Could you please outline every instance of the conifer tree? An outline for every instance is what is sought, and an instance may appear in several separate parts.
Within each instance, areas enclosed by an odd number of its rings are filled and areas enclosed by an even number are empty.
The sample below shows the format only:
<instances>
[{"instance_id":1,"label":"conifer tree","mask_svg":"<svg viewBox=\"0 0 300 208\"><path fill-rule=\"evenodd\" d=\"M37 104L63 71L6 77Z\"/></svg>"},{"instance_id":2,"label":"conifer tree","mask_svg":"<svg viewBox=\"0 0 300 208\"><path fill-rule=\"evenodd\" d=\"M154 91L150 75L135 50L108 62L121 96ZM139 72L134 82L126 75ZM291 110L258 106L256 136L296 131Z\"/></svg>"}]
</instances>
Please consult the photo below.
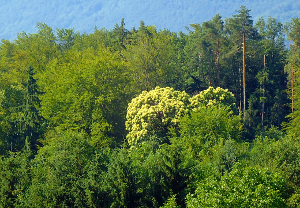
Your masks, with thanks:
<instances>
[{"instance_id":1,"label":"conifer tree","mask_svg":"<svg viewBox=\"0 0 300 208\"><path fill-rule=\"evenodd\" d=\"M245 119L246 103L246 41L255 37L257 32L253 26L253 20L251 19L250 12L252 10L246 9L246 7L242 5L240 9L241 10L237 10L238 14L234 15L233 16L233 17L228 19L227 22L226 27L231 39L234 43L238 49L239 52L241 48L242 50L242 81L243 107L243 111L244 117Z\"/></svg>"},{"instance_id":2,"label":"conifer tree","mask_svg":"<svg viewBox=\"0 0 300 208\"><path fill-rule=\"evenodd\" d=\"M39 91L38 87L34 78L34 72L32 67L29 67L27 71L27 80L22 84L23 88L22 94L19 94L23 97L19 101L16 106L9 107L10 115L5 119L9 120L12 127L12 131L8 135L8 145L14 146L12 150L21 150L27 141L31 146L31 150L37 150L37 146L38 140L42 134L42 126L44 121L43 117L39 115L38 109L40 106L40 100L38 96L41 92Z\"/></svg>"},{"instance_id":3,"label":"conifer tree","mask_svg":"<svg viewBox=\"0 0 300 208\"><path fill-rule=\"evenodd\" d=\"M299 94L300 88L299 81L299 75L298 77L300 66L300 20L299 18L295 18L288 24L288 28L287 32L289 40L293 41L293 45L291 45L287 60L288 64L286 65L285 70L288 72L291 85L290 92L290 97L292 101L292 112L289 116L291 120L289 124L288 125L289 130L291 134L298 136L300 135L299 128L299 123L300 115L299 117L300 110L299 112L300 106Z\"/></svg>"}]
</instances>

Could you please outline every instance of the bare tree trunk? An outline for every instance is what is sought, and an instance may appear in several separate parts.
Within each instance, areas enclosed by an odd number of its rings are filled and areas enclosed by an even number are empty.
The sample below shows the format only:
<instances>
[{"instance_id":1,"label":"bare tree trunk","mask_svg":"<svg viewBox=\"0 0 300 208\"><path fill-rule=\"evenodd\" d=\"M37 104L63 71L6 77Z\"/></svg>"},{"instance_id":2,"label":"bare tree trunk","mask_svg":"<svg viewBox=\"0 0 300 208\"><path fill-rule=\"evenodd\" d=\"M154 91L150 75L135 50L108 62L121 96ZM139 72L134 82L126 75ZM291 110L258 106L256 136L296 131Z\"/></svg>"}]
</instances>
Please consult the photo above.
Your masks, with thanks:
<instances>
[{"instance_id":1,"label":"bare tree trunk","mask_svg":"<svg viewBox=\"0 0 300 208\"><path fill-rule=\"evenodd\" d=\"M291 80L292 94L292 113L294 110L294 66L292 66L292 75Z\"/></svg>"},{"instance_id":2,"label":"bare tree trunk","mask_svg":"<svg viewBox=\"0 0 300 208\"><path fill-rule=\"evenodd\" d=\"M200 52L199 53L199 68L198 72L199 80L201 75L200 69L201 71L201 58L202 56Z\"/></svg>"},{"instance_id":3,"label":"bare tree trunk","mask_svg":"<svg viewBox=\"0 0 300 208\"><path fill-rule=\"evenodd\" d=\"M245 91L246 87L245 78L246 77L245 73L246 75L245 66L245 33L243 33L243 115L245 120L246 101L246 89Z\"/></svg>"},{"instance_id":4,"label":"bare tree trunk","mask_svg":"<svg viewBox=\"0 0 300 208\"><path fill-rule=\"evenodd\" d=\"M262 129L264 126L264 113L265 99L264 101L265 93L265 85L264 81L265 83L265 79L263 76L263 97L262 108ZM265 76L266 66L266 57L264 54L264 74L262 75Z\"/></svg>"},{"instance_id":5,"label":"bare tree trunk","mask_svg":"<svg viewBox=\"0 0 300 208\"><path fill-rule=\"evenodd\" d=\"M295 77L295 73L294 68L295 70L294 63L292 63L292 75L291 80L292 94L292 114L294 111L294 85ZM295 44L294 47L295 52L297 51L298 45Z\"/></svg>"},{"instance_id":6,"label":"bare tree trunk","mask_svg":"<svg viewBox=\"0 0 300 208\"><path fill-rule=\"evenodd\" d=\"M210 64L209 63L209 67L210 65L208 73L209 79L209 86L213 85L212 84L212 73L213 69L214 65L213 67L214 59L212 56Z\"/></svg>"},{"instance_id":7,"label":"bare tree trunk","mask_svg":"<svg viewBox=\"0 0 300 208\"><path fill-rule=\"evenodd\" d=\"M219 53L220 55L219 50L219 38L217 38L217 44L216 59L216 63L218 74L218 83L219 87L221 87L220 84L221 82L220 77L220 73L219 58Z\"/></svg>"},{"instance_id":8,"label":"bare tree trunk","mask_svg":"<svg viewBox=\"0 0 300 208\"><path fill-rule=\"evenodd\" d=\"M243 111L242 106L242 99L243 101L242 94L243 94L242 91L242 75L241 71L242 71L240 67L239 69L239 75L238 73L239 77L239 81L240 85L239 88L240 86L239 91L240 97L239 101L240 99L239 108L239 113L241 113Z\"/></svg>"}]
</instances>

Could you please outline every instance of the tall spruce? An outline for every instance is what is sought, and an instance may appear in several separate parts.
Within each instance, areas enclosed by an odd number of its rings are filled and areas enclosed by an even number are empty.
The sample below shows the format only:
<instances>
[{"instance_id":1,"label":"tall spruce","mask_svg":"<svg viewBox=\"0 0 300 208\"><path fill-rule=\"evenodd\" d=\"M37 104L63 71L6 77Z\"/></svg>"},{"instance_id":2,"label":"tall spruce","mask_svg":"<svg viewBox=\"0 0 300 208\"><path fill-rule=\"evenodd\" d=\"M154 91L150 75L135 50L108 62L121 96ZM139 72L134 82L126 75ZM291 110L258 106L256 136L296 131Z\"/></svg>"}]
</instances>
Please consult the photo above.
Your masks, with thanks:
<instances>
[{"instance_id":1,"label":"tall spruce","mask_svg":"<svg viewBox=\"0 0 300 208\"><path fill-rule=\"evenodd\" d=\"M18 105L14 107L10 108L12 113L15 114L10 121L13 126L15 130L10 135L13 143L17 142L18 146L14 146L16 147L12 150L20 150L25 145L30 144L32 150L37 150L37 146L38 140L42 135L42 126L44 119L39 114L38 108L40 107L40 100L38 96L41 93L38 88L36 81L34 77L34 70L30 66L27 70L27 79L22 84L24 88L23 93L23 97ZM19 140L17 141L13 140Z\"/></svg>"}]
</instances>

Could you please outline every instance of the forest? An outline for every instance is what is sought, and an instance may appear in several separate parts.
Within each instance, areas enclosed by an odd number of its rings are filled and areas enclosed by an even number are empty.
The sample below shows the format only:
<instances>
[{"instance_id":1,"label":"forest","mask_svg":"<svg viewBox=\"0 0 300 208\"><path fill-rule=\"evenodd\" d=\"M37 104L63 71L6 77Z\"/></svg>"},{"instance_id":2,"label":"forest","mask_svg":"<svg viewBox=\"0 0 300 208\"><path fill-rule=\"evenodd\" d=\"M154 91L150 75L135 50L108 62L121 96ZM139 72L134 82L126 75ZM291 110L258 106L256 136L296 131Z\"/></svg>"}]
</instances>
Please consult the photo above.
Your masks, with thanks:
<instances>
[{"instance_id":1,"label":"forest","mask_svg":"<svg viewBox=\"0 0 300 208\"><path fill-rule=\"evenodd\" d=\"M93 33L80 33L70 29L54 29L43 23L37 23L38 32L33 34L21 33L12 41L2 39L0 46L0 207L216 207L300 207L300 93L300 18L293 18L285 25L270 16L267 20L260 18L255 24L247 7L241 6L232 17L223 19L219 14L201 24L191 24L188 28L188 33L175 33L168 30L160 30L141 21L139 28L126 29L124 19L111 30L95 28Z\"/></svg>"}]
</instances>

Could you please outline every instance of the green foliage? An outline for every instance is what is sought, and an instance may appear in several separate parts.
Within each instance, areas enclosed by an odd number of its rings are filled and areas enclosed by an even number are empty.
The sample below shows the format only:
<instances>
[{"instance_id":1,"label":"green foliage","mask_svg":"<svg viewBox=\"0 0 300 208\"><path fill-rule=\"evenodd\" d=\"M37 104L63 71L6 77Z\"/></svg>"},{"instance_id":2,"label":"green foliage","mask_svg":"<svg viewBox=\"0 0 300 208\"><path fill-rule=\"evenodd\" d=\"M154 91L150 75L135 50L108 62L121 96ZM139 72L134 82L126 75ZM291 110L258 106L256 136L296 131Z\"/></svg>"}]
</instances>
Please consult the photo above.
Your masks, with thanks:
<instances>
[{"instance_id":1,"label":"green foliage","mask_svg":"<svg viewBox=\"0 0 300 208\"><path fill-rule=\"evenodd\" d=\"M30 168L31 164L30 159L31 155L31 151L26 151L22 152L15 153L11 152L8 156L0 158L0 176L1 180L0 181L0 207L23 207L27 200L26 193L30 186L31 182Z\"/></svg>"},{"instance_id":2,"label":"green foliage","mask_svg":"<svg viewBox=\"0 0 300 208\"><path fill-rule=\"evenodd\" d=\"M50 130L54 128L83 130L87 133L91 135L91 142L96 146L111 142L111 135L121 139L124 128L125 107L127 106L127 96L130 96L130 92L126 91L126 76L123 70L122 64L118 59L116 54L114 54L107 48L99 46L99 49L95 51L90 48L81 52L71 50L67 53L60 60L54 59L45 73L40 76L39 81L41 87L45 93L41 96L42 102L41 114L47 119Z\"/></svg>"},{"instance_id":3,"label":"green foliage","mask_svg":"<svg viewBox=\"0 0 300 208\"><path fill-rule=\"evenodd\" d=\"M220 15L216 14L211 21L207 21L202 23L202 25L196 24L190 24L193 30L189 32L188 40L184 48L184 51L186 55L185 65L185 69L189 76L186 81L186 90L192 94L200 91L210 86L224 86L224 81L223 77L224 71L221 69L225 67L223 65L222 67L221 58L226 53L224 45L226 41L224 30L224 23Z\"/></svg>"},{"instance_id":4,"label":"green foliage","mask_svg":"<svg viewBox=\"0 0 300 208\"><path fill-rule=\"evenodd\" d=\"M293 41L293 46L292 44L291 49L289 52L287 60L288 62L286 66L285 65L285 69L288 73L289 77L290 89L289 94L292 101L292 113L288 117L292 120L288 123L287 128L288 126L288 131L291 135L296 136L298 137L300 134L298 126L299 122L299 89L299 80L300 58L299 59L300 50L299 46L300 42L299 38L300 32L300 20L299 18L295 18L289 23L288 32L287 30L289 40Z\"/></svg>"},{"instance_id":5,"label":"green foliage","mask_svg":"<svg viewBox=\"0 0 300 208\"><path fill-rule=\"evenodd\" d=\"M208 107L201 108L194 112L192 112L190 116L186 115L181 121L179 125L180 131L182 137L192 137L199 140L200 143L208 145L213 145L217 144L219 139L232 139L239 140L242 128L242 124L240 122L240 117L233 114L228 107L216 106L206 106Z\"/></svg>"},{"instance_id":6,"label":"green foliage","mask_svg":"<svg viewBox=\"0 0 300 208\"><path fill-rule=\"evenodd\" d=\"M284 29L282 23L278 22L276 19L269 17L267 21L262 18L254 25L258 30L260 37L259 41L257 43L260 48L255 50L259 55L257 61L258 65L256 69L256 80L252 80L258 83L255 91L248 100L248 108L247 117L248 121L245 127L248 128L249 133L253 135L253 132L259 129L263 132L265 127L269 128L273 125L274 126L279 127L282 122L286 121L286 115L290 112L286 104L289 103L286 91L287 75L283 73L284 69L284 61L286 57L286 51L284 48ZM252 99L250 104L251 97L255 97L257 99Z\"/></svg>"},{"instance_id":7,"label":"green foliage","mask_svg":"<svg viewBox=\"0 0 300 208\"><path fill-rule=\"evenodd\" d=\"M33 161L33 166L31 171L32 177L32 183L28 192L28 198L25 204L29 207L60 207L64 206L69 207L86 207L88 204L86 193L88 194L87 181L89 177L88 174L87 167L89 167L89 161L92 156L92 149L83 133L80 134L72 131L68 131L63 133L60 137L54 138L46 145L41 149L39 151Z\"/></svg>"},{"instance_id":8,"label":"green foliage","mask_svg":"<svg viewBox=\"0 0 300 208\"><path fill-rule=\"evenodd\" d=\"M239 10L235 11L238 13L232 16L234 17L228 19L228 25L233 33L236 33L237 36L242 37L242 34L245 33L249 33L254 32L252 16L251 17L250 12L251 10L246 8L246 6L242 5L241 5ZM241 39L240 40L241 42Z\"/></svg>"},{"instance_id":9,"label":"green foliage","mask_svg":"<svg viewBox=\"0 0 300 208\"><path fill-rule=\"evenodd\" d=\"M153 139L149 138L148 140L139 145L133 146L129 149L123 149L115 151L110 158L110 162L108 166L108 170L106 175L104 184L106 192L109 193L109 202L111 207L160 207L170 197L170 193L174 191L172 188L173 184L176 180L172 171L177 171L169 162L168 156L173 153L166 152L159 147L159 142L154 137Z\"/></svg>"},{"instance_id":10,"label":"green foliage","mask_svg":"<svg viewBox=\"0 0 300 208\"><path fill-rule=\"evenodd\" d=\"M299 188L300 181L299 174L300 176L299 154L300 156L299 147L300 143L298 138L291 137L285 136L276 141L275 139L264 137L266 138L257 138L254 142L253 148L250 153L251 161L253 164L268 168L274 172L280 173L286 178L287 184L286 198L294 198L298 195L297 191Z\"/></svg>"},{"instance_id":11,"label":"green foliage","mask_svg":"<svg viewBox=\"0 0 300 208\"><path fill-rule=\"evenodd\" d=\"M270 128L265 128L265 130L259 133L261 134L257 137L265 138L265 137L274 139L276 141L283 138L285 136L285 132L284 131L279 129L279 128L275 126L271 126Z\"/></svg>"},{"instance_id":12,"label":"green foliage","mask_svg":"<svg viewBox=\"0 0 300 208\"><path fill-rule=\"evenodd\" d=\"M196 188L197 181L202 180L207 177L212 175L219 177L226 171L230 170L236 161L247 161L247 156L249 148L249 144L240 141L241 128L240 117L232 114L228 107L216 106L208 106L208 107L197 109L199 110L183 117L180 123L180 137L174 139L170 138L171 142L181 146L182 150L180 150L185 159L183 163L187 165L192 165L192 171L189 177L188 190L192 191Z\"/></svg>"},{"instance_id":13,"label":"green foliage","mask_svg":"<svg viewBox=\"0 0 300 208\"><path fill-rule=\"evenodd\" d=\"M171 87L178 85L175 81L174 78L178 79L180 76L180 72L176 66L175 57L175 35L166 30L164 31L157 32L155 26L145 26L142 21L140 27L136 33L132 33L132 36L126 40L130 43L125 45L126 49L123 53L124 57L126 61L126 65L132 76L132 80L133 80L139 92L145 90L149 91L157 86L164 87L170 86Z\"/></svg>"},{"instance_id":14,"label":"green foliage","mask_svg":"<svg viewBox=\"0 0 300 208\"><path fill-rule=\"evenodd\" d=\"M5 111L3 107L2 108L2 104L5 98L5 95L4 90L1 90L0 93L0 135L3 135L1 136L0 137L0 151L2 154L4 147L5 137L2 136L6 133L4 132L6 132L5 127L6 122L4 120Z\"/></svg>"},{"instance_id":15,"label":"green foliage","mask_svg":"<svg viewBox=\"0 0 300 208\"><path fill-rule=\"evenodd\" d=\"M187 195L187 207L287 207L284 199L285 183L285 179L279 174L270 172L268 169L260 167L244 167L241 163L236 163L231 172L227 172L221 177L219 181L215 177L210 177L199 183L199 185L194 194Z\"/></svg>"},{"instance_id":16,"label":"green foliage","mask_svg":"<svg viewBox=\"0 0 300 208\"><path fill-rule=\"evenodd\" d=\"M165 206L160 207L163 208L180 208L180 206L177 206L176 199L176 195L172 195L174 196L170 197L164 205Z\"/></svg>"},{"instance_id":17,"label":"green foliage","mask_svg":"<svg viewBox=\"0 0 300 208\"><path fill-rule=\"evenodd\" d=\"M295 18L291 18L291 22L289 22L287 26L288 39L294 42L294 44L297 48L300 44L300 40L299 36L300 28L300 21L299 17Z\"/></svg>"},{"instance_id":18,"label":"green foliage","mask_svg":"<svg viewBox=\"0 0 300 208\"><path fill-rule=\"evenodd\" d=\"M60 50L63 51L69 50L74 44L74 40L79 36L79 33L77 31L76 33L72 30L74 29L57 29L57 39Z\"/></svg>"},{"instance_id":19,"label":"green foliage","mask_svg":"<svg viewBox=\"0 0 300 208\"><path fill-rule=\"evenodd\" d=\"M135 174L132 168L130 157L128 157L126 150L122 149L119 153L115 152L112 156L110 161L110 165L108 166L107 179L107 190L110 194L111 199L112 207L122 207L133 206L135 197L137 200L141 197L136 193L138 184L136 180Z\"/></svg>"},{"instance_id":20,"label":"green foliage","mask_svg":"<svg viewBox=\"0 0 300 208\"><path fill-rule=\"evenodd\" d=\"M32 150L37 150L38 140L42 137L43 131L42 126L44 123L43 117L39 115L40 101L38 97L41 93L39 90L34 77L34 70L30 67L23 71L24 75L26 75L21 83L16 82L4 83L3 84L2 98L6 98L1 101L2 109L1 113L2 119L1 126L2 132L3 150L19 151L23 148L25 144L25 140L30 143ZM9 77L6 73L3 78Z\"/></svg>"},{"instance_id":21,"label":"green foliage","mask_svg":"<svg viewBox=\"0 0 300 208\"><path fill-rule=\"evenodd\" d=\"M126 30L124 19L113 30L97 29L91 34L80 34L72 29L58 29L54 30L45 24L39 22L37 34L20 33L15 41L2 40L0 47L0 152L3 156L0 162L0 199L3 207L205 207L213 206L218 207L296 207L300 200L299 121L299 79L298 75L299 61L299 50L297 36L299 20L295 19L288 25L288 37L295 43L289 48L286 70L289 76L283 72L287 50L284 45L283 28L281 23L270 17L266 22L261 18L254 27L249 11L243 5L236 15L223 21L220 15L216 15L211 21L191 25L192 29L188 34L175 34L167 30L159 31L153 26L147 26L142 21L138 29ZM287 124L288 136L279 127L290 109L285 92L287 83L291 84L292 109L291 122ZM243 103L242 76L242 47L246 47L246 103ZM243 122L237 112L242 110L242 104L247 104ZM243 35L246 35L246 45L241 45ZM13 154L7 150L21 151Z\"/></svg>"}]
</instances>

